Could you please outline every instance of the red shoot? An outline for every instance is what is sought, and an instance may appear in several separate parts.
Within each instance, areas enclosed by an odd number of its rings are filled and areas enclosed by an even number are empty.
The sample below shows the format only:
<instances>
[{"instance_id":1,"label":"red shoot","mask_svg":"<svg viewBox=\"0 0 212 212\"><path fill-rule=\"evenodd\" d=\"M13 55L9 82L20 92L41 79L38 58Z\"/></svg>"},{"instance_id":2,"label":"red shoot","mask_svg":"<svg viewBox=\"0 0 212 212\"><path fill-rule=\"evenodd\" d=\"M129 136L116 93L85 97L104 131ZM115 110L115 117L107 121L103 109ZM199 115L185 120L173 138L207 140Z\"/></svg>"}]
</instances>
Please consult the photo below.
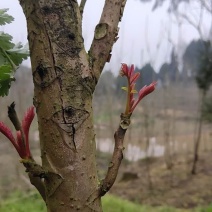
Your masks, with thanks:
<instances>
[{"instance_id":1,"label":"red shoot","mask_svg":"<svg viewBox=\"0 0 212 212\"><path fill-rule=\"evenodd\" d=\"M30 157L31 153L30 155L29 142L29 129L32 121L35 115L34 112L34 107L30 107L26 112L22 121L22 127L25 137L25 142L27 157Z\"/></svg>"},{"instance_id":2,"label":"red shoot","mask_svg":"<svg viewBox=\"0 0 212 212\"><path fill-rule=\"evenodd\" d=\"M31 156L29 145L29 129L32 121L35 115L34 112L34 107L30 107L25 114L24 118L22 121L22 127L23 135L21 131L17 131L16 134L16 140L14 137L11 130L2 122L0 122L0 132L6 136L11 142L17 151L19 155L22 159L29 159Z\"/></svg>"},{"instance_id":3,"label":"red shoot","mask_svg":"<svg viewBox=\"0 0 212 212\"><path fill-rule=\"evenodd\" d=\"M146 86L146 85L138 92L135 90L135 86L136 82L140 75L140 73L134 73L134 65L131 65L130 69L124 62L121 67L120 74L122 76L126 76L128 81L128 86L126 87L122 87L123 90L127 91L127 100L125 112L126 115L132 113L137 105L141 100L143 98L155 90L156 82L152 82L150 85ZM134 94L137 93L138 93L138 97L137 99L134 98Z\"/></svg>"}]
</instances>

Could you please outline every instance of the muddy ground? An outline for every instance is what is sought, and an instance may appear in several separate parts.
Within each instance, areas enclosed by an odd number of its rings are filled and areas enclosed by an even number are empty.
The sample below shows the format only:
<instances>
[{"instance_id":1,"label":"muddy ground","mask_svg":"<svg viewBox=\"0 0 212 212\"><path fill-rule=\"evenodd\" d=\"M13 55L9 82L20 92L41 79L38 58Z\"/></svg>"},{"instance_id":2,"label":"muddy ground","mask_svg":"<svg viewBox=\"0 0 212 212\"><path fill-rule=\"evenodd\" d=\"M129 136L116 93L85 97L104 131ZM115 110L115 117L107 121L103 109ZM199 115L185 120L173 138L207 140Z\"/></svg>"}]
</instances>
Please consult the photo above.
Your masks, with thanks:
<instances>
[{"instance_id":1,"label":"muddy ground","mask_svg":"<svg viewBox=\"0 0 212 212\"><path fill-rule=\"evenodd\" d=\"M121 167L119 175L117 180L110 192L121 197L138 203L156 206L163 205L167 205L179 208L192 208L198 206L207 206L212 203L212 156L211 152L201 153L197 167L197 172L194 176L190 173L192 165L192 155L173 156L173 166L168 170L163 158L156 158L144 159L137 162L130 162L124 161Z\"/></svg>"}]
</instances>

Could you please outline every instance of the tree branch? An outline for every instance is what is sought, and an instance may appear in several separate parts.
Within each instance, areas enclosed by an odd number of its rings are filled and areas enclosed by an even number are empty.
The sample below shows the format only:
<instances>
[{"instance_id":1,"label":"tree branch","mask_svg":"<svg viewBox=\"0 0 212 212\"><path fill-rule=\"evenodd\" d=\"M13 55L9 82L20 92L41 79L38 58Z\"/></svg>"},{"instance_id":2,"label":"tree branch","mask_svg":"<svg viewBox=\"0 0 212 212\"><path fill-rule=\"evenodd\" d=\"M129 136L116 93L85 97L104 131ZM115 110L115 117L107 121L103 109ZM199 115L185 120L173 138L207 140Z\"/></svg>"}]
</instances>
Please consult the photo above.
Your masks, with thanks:
<instances>
[{"instance_id":1,"label":"tree branch","mask_svg":"<svg viewBox=\"0 0 212 212\"><path fill-rule=\"evenodd\" d=\"M57 173L47 170L35 162L34 159L23 159L21 161L25 167L30 179L30 181L37 189L41 195L44 201L46 200L46 196L51 196L63 181L63 179L61 175ZM45 185L50 184L51 184L51 190L46 189L42 180L42 178L45 179Z\"/></svg>"},{"instance_id":2,"label":"tree branch","mask_svg":"<svg viewBox=\"0 0 212 212\"><path fill-rule=\"evenodd\" d=\"M126 132L128 127L130 124L130 118L131 114L129 115L127 115L121 114L121 119L120 124L117 130L114 135L115 143L113 155L112 154L112 159L109 165L107 173L105 178L102 182L101 186L100 187L100 196L104 196L110 189L114 183L116 179L121 162L123 158L123 152L124 148L123 143L125 135Z\"/></svg>"},{"instance_id":3,"label":"tree branch","mask_svg":"<svg viewBox=\"0 0 212 212\"><path fill-rule=\"evenodd\" d=\"M180 13L178 14L183 18L191 25L196 29L199 34L201 39L203 39L203 37L201 29L201 19L202 21L201 17L202 18L201 16L198 22L198 24L195 23L197 22L192 21L191 18L188 17L188 15Z\"/></svg>"},{"instance_id":4,"label":"tree branch","mask_svg":"<svg viewBox=\"0 0 212 212\"><path fill-rule=\"evenodd\" d=\"M30 173L28 173L29 179L30 179L30 183L37 189L41 196L44 201L45 202L46 202L46 198L45 189L44 183L42 182L41 178L37 177L35 177Z\"/></svg>"},{"instance_id":5,"label":"tree branch","mask_svg":"<svg viewBox=\"0 0 212 212\"><path fill-rule=\"evenodd\" d=\"M105 63L110 61L111 53L113 45L116 41L118 39L117 34L118 36L118 24L121 20L126 2L126 0L106 0L105 3L101 17L98 25L96 26L94 36L91 47L89 52L90 60L89 59L90 66L97 81L98 81L99 78Z\"/></svg>"},{"instance_id":6,"label":"tree branch","mask_svg":"<svg viewBox=\"0 0 212 212\"><path fill-rule=\"evenodd\" d=\"M81 15L82 17L83 15L83 13L85 5L87 0L81 0L80 7L79 7Z\"/></svg>"},{"instance_id":7,"label":"tree branch","mask_svg":"<svg viewBox=\"0 0 212 212\"><path fill-rule=\"evenodd\" d=\"M28 174L31 184L36 187L36 188L39 192L44 201L46 201L46 195L44 183L43 184L42 177L43 179L46 175L46 173L44 169L32 159L30 160L21 160L21 161L25 167L26 168L26 172L28 172Z\"/></svg>"},{"instance_id":8,"label":"tree branch","mask_svg":"<svg viewBox=\"0 0 212 212\"><path fill-rule=\"evenodd\" d=\"M209 5L207 5L207 4L204 0L200 0L200 2L205 9L210 13L212 13L212 4L211 2L211 6Z\"/></svg>"}]
</instances>

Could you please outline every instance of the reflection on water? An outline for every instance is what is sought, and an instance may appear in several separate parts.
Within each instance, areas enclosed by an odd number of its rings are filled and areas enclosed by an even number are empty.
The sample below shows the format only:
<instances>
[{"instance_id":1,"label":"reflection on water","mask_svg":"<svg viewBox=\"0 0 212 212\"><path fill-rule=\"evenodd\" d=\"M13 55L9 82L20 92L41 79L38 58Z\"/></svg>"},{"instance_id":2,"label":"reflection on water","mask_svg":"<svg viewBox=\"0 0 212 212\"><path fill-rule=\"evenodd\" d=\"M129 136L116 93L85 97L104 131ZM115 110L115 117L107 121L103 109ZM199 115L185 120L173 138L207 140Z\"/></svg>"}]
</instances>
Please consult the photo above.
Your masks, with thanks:
<instances>
[{"instance_id":1,"label":"reflection on water","mask_svg":"<svg viewBox=\"0 0 212 212\"><path fill-rule=\"evenodd\" d=\"M164 155L165 148L163 145L157 144L156 138L155 137L151 137L153 138L150 138L149 146L146 152L145 150L140 148L139 146L131 144L126 145L124 152L124 157L129 160L132 161L137 161L137 160L145 158L147 156L155 157L159 157ZM102 152L111 153L113 152L114 145L114 141L108 138L104 139L97 139L97 149Z\"/></svg>"}]
</instances>

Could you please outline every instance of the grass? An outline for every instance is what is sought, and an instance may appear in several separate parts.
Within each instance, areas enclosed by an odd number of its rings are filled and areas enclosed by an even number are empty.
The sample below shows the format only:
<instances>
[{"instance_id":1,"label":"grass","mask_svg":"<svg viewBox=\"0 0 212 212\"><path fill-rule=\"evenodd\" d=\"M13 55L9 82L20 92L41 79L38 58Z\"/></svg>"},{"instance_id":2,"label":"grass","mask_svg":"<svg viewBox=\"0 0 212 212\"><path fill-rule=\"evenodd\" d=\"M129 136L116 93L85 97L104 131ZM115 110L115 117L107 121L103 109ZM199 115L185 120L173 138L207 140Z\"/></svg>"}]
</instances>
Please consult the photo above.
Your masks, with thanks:
<instances>
[{"instance_id":1,"label":"grass","mask_svg":"<svg viewBox=\"0 0 212 212\"><path fill-rule=\"evenodd\" d=\"M103 199L102 203L103 205L103 210L106 212L185 212L189 210L180 210L169 207L164 206L162 207L157 207L145 206L137 204L134 203L117 197L112 195L106 195Z\"/></svg>"},{"instance_id":2,"label":"grass","mask_svg":"<svg viewBox=\"0 0 212 212\"><path fill-rule=\"evenodd\" d=\"M163 206L159 207L144 206L125 200L122 199L112 195L106 195L103 199L102 203L104 212L158 212L192 212L190 211L197 212L212 212L212 207L204 208L206 209L200 208L189 210L181 209L177 209L170 207ZM21 194L23 193L16 192L11 195L8 199L3 202L0 203L0 212L46 212L45 204L44 204L39 195L40 194L34 193L30 193L26 195Z\"/></svg>"},{"instance_id":3,"label":"grass","mask_svg":"<svg viewBox=\"0 0 212 212\"><path fill-rule=\"evenodd\" d=\"M45 205L38 193L30 193L27 195L23 195L23 194L19 192L14 192L9 198L4 201L0 203L0 212L29 212L27 211L34 212L46 212Z\"/></svg>"}]
</instances>

